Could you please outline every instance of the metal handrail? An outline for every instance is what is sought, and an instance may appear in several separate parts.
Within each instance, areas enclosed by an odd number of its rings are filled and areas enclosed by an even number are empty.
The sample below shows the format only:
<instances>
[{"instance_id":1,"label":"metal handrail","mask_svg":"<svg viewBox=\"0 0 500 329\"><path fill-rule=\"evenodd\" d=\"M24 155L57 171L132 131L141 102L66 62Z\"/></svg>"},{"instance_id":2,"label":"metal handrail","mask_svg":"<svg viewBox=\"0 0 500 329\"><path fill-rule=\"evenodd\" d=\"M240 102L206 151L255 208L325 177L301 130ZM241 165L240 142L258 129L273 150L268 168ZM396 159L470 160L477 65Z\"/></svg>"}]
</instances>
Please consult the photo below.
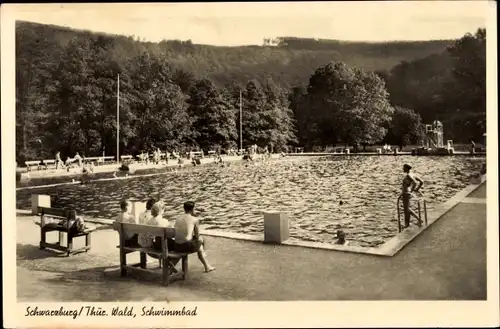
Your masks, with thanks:
<instances>
[{"instance_id":1,"label":"metal handrail","mask_svg":"<svg viewBox=\"0 0 500 329\"><path fill-rule=\"evenodd\" d=\"M417 200L419 222L419 224L420 228L422 225L422 220L421 205L421 201L423 201L424 214L425 226L428 226L427 209L426 205L426 201L423 195L420 195L422 196L416 198ZM401 220L400 201L402 197L402 194L400 194L397 200L397 203L396 208L397 206L398 232L400 233L402 230Z\"/></svg>"}]
</instances>

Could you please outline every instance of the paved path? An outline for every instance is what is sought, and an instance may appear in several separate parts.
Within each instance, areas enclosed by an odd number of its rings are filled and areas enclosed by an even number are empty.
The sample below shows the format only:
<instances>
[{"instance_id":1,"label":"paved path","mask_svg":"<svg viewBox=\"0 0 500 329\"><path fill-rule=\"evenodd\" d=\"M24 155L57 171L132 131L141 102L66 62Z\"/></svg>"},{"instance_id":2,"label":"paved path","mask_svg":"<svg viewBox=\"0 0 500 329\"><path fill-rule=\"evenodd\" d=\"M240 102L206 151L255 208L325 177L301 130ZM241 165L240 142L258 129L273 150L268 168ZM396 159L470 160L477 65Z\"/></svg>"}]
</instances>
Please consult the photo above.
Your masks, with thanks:
<instances>
[{"instance_id":1,"label":"paved path","mask_svg":"<svg viewBox=\"0 0 500 329\"><path fill-rule=\"evenodd\" d=\"M190 278L184 282L175 282L167 287L162 287L158 280L140 281L130 278L120 278L117 272L105 273L105 269L118 265L117 233L106 229L97 231L93 237L93 248L89 253L67 258L54 257L51 253L38 250L39 233L30 216L18 216L17 226L18 300L59 301L88 301L240 300L484 300L486 296L486 204L481 202L469 202L465 199L395 256L391 258L294 247L265 245L258 243L211 237L207 238L209 259L218 269L206 275L196 257L190 257ZM486 199L486 183L471 194L469 198Z\"/></svg>"}]
</instances>

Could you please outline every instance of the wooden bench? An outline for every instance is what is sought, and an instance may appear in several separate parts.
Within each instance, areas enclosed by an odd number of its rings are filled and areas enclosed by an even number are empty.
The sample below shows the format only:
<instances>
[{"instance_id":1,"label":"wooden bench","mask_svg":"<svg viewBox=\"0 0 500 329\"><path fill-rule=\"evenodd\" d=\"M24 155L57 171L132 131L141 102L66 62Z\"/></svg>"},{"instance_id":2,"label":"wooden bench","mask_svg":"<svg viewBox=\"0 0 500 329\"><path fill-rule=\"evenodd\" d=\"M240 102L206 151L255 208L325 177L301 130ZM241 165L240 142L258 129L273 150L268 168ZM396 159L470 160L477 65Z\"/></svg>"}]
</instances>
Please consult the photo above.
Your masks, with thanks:
<instances>
[{"instance_id":1,"label":"wooden bench","mask_svg":"<svg viewBox=\"0 0 500 329\"><path fill-rule=\"evenodd\" d=\"M67 256L77 253L86 252L91 249L91 233L96 229L92 228L88 228L81 232L74 234L70 234L69 220L69 211L65 209L42 207L38 207L38 212L41 216L40 227L41 236L40 245L40 249L49 248L65 252ZM59 241L56 243L46 243L46 233L54 231L59 232ZM80 248L74 249L73 246L73 239L77 237L85 237L85 246ZM60 223L46 223L46 217L62 220ZM67 246L62 245L63 233L66 233L67 237Z\"/></svg>"},{"instance_id":2,"label":"wooden bench","mask_svg":"<svg viewBox=\"0 0 500 329\"><path fill-rule=\"evenodd\" d=\"M193 152L189 152L191 160L192 159L199 157L197 158L203 158L203 151L191 151Z\"/></svg>"},{"instance_id":3,"label":"wooden bench","mask_svg":"<svg viewBox=\"0 0 500 329\"><path fill-rule=\"evenodd\" d=\"M215 156L216 152L214 151L209 151L206 153L210 156Z\"/></svg>"},{"instance_id":4,"label":"wooden bench","mask_svg":"<svg viewBox=\"0 0 500 329\"><path fill-rule=\"evenodd\" d=\"M124 155L120 156L121 163L122 162L127 160L131 161L129 160L133 160L133 156L129 155Z\"/></svg>"},{"instance_id":5,"label":"wooden bench","mask_svg":"<svg viewBox=\"0 0 500 329\"><path fill-rule=\"evenodd\" d=\"M84 163L89 163L96 162L98 165L98 161L99 157L85 157L83 160Z\"/></svg>"},{"instance_id":6,"label":"wooden bench","mask_svg":"<svg viewBox=\"0 0 500 329\"><path fill-rule=\"evenodd\" d=\"M104 162L113 162L114 160L114 156L107 156L103 157Z\"/></svg>"},{"instance_id":7,"label":"wooden bench","mask_svg":"<svg viewBox=\"0 0 500 329\"><path fill-rule=\"evenodd\" d=\"M127 269L138 269L150 272L152 271L146 269L146 259L148 254L160 260L160 264L163 263L162 270L162 281L164 285L168 285L170 281L177 279L185 280L188 272L188 254L168 250L167 238L174 238L176 229L153 226L118 222L114 221L113 228L119 233L120 241L119 247L120 251L120 266L121 276L127 276ZM161 238L162 251L157 251L152 248L132 247L125 246L125 231L129 234L148 234ZM134 252L140 252L140 263L131 265L127 265L126 255ZM182 260L182 272L173 273L175 266L169 262L173 260L177 261L180 259Z\"/></svg>"},{"instance_id":8,"label":"wooden bench","mask_svg":"<svg viewBox=\"0 0 500 329\"><path fill-rule=\"evenodd\" d=\"M32 170L31 167L37 167L35 168L40 169L40 161L25 161L26 167L27 167L27 171L31 171Z\"/></svg>"},{"instance_id":9,"label":"wooden bench","mask_svg":"<svg viewBox=\"0 0 500 329\"><path fill-rule=\"evenodd\" d=\"M44 159L42 164L46 168L44 169L48 169L49 164L50 165L54 165L55 167L56 161L55 159Z\"/></svg>"}]
</instances>

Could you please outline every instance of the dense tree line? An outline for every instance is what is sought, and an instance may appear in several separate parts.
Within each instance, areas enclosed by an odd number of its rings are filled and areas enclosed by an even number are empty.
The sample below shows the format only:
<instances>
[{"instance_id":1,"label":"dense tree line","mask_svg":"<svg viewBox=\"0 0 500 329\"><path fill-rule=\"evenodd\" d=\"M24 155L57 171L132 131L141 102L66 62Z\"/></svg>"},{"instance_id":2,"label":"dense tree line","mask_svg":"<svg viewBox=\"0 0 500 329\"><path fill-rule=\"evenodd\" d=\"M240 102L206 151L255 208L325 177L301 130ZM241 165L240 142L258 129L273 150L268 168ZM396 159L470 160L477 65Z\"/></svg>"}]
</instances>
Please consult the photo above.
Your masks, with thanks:
<instances>
[{"instance_id":1,"label":"dense tree line","mask_svg":"<svg viewBox=\"0 0 500 329\"><path fill-rule=\"evenodd\" d=\"M486 130L486 29L478 29L475 34L467 34L452 45L444 52L428 56L422 59L410 62L403 62L388 72L379 72L386 82L392 104L411 109L420 114L423 122L429 124L436 119L443 122L446 137L452 139L463 142L471 139L480 140L482 135Z\"/></svg>"},{"instance_id":2,"label":"dense tree line","mask_svg":"<svg viewBox=\"0 0 500 329\"><path fill-rule=\"evenodd\" d=\"M218 61L210 62L219 47L202 46L180 41L167 41L154 44L141 42L128 38L62 29L54 34L54 27L25 23L16 25L16 150L19 161L49 156L56 150L71 156L77 151L87 155L114 154L116 147L116 132L117 76L120 75L120 150L133 154L156 147L163 149L204 149L237 147L239 143L240 94L241 98L244 147L252 144L267 145L279 150L294 145L312 147L343 143L366 145L384 141L404 145L416 141L421 135L421 123L439 119L450 125L450 134L466 129L474 137L483 133L485 116L485 30L480 30L474 35L466 35L444 52L394 66L391 70L365 68L332 58L321 66L301 55L301 68L314 66L308 73L309 83L294 83L298 87L288 88L294 79L283 82L287 77L273 75L286 50L275 51L276 47L260 47L263 52L272 52L273 59L257 64L241 64L242 55L257 47L236 47L231 54L240 53L240 66L232 71L217 70ZM190 59L204 57L205 62L183 65ZM277 48L292 47L289 40ZM297 71L289 70L288 75L297 75Z\"/></svg>"}]
</instances>

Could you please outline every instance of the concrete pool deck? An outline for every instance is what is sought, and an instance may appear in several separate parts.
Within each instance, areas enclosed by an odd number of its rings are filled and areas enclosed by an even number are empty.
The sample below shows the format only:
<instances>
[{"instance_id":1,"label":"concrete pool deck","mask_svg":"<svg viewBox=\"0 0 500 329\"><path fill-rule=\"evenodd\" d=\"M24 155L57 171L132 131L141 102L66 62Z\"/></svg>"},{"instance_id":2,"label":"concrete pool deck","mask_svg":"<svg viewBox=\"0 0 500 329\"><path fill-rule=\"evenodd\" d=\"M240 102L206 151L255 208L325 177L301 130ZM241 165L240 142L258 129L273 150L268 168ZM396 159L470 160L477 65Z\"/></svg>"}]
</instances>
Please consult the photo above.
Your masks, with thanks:
<instances>
[{"instance_id":1,"label":"concrete pool deck","mask_svg":"<svg viewBox=\"0 0 500 329\"><path fill-rule=\"evenodd\" d=\"M121 278L118 271L113 270L119 263L116 232L108 229L99 229L94 233L92 250L88 253L67 258L54 256L51 252L38 250L39 227L33 224L34 216L17 214L17 296L20 301L166 301L255 300L486 300L486 183L483 183L420 235L416 236L406 247L392 258L281 245L266 245L261 243L216 237L207 237L209 259L218 270L207 274L203 273L201 265L195 256L190 257L190 277L185 282L175 282L167 287L162 287L157 277L150 280L137 280L133 278Z\"/></svg>"}]
</instances>

